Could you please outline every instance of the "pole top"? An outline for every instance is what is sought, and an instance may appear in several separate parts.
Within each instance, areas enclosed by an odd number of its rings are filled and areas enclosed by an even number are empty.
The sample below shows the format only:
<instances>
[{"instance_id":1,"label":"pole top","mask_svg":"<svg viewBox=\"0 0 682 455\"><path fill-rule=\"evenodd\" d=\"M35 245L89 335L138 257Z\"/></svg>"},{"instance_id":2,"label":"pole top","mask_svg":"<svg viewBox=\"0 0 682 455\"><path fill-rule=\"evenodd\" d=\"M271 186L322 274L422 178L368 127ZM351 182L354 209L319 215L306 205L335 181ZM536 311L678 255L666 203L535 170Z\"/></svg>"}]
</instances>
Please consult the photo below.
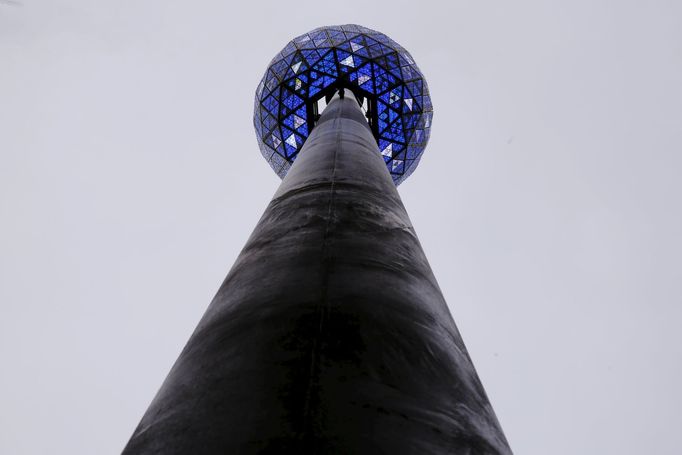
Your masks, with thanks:
<instances>
[{"instance_id":1,"label":"pole top","mask_svg":"<svg viewBox=\"0 0 682 455\"><path fill-rule=\"evenodd\" d=\"M271 61L256 91L254 121L260 151L281 179L285 176L314 126L318 113L318 103L338 91L349 90L363 107L381 154L396 186L414 171L428 142L432 116L432 106L427 84L409 52L384 34L358 25L342 25L321 27L293 39Z\"/></svg>"}]
</instances>

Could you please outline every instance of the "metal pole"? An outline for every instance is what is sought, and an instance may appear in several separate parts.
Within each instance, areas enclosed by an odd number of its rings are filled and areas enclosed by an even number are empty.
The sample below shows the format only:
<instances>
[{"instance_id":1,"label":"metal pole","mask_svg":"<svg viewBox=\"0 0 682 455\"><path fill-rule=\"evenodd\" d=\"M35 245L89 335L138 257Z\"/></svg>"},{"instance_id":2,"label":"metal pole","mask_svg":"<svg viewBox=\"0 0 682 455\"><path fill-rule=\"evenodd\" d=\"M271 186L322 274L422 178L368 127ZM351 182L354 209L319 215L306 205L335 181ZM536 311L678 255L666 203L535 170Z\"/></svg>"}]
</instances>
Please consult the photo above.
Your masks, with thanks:
<instances>
[{"instance_id":1,"label":"metal pole","mask_svg":"<svg viewBox=\"0 0 682 455\"><path fill-rule=\"evenodd\" d=\"M353 97L335 98L324 112L227 277L124 450L124 454L247 454L251 453L342 454L511 454L510 450L483 389L362 112Z\"/></svg>"}]
</instances>

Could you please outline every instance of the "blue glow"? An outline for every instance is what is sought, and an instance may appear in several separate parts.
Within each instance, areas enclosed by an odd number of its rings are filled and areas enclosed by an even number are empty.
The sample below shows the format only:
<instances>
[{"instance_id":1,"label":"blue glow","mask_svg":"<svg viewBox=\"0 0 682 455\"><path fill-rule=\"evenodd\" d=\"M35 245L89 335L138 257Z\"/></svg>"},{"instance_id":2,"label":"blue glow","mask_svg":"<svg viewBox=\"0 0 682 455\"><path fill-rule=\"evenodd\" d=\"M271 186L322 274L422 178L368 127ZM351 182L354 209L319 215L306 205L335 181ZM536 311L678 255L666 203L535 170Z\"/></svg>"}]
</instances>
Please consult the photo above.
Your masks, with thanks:
<instances>
[{"instance_id":1,"label":"blue glow","mask_svg":"<svg viewBox=\"0 0 682 455\"><path fill-rule=\"evenodd\" d=\"M374 103L376 110L373 119L378 144L378 148L396 185L412 173L419 161L429 138L432 114L432 106L427 86L420 71L407 51L384 34L356 25L348 24L339 26L321 27L293 39L271 62L256 90L254 123L261 152L278 175L283 178L303 146L313 124L308 117L311 104L339 86L345 86Z\"/></svg>"}]
</instances>

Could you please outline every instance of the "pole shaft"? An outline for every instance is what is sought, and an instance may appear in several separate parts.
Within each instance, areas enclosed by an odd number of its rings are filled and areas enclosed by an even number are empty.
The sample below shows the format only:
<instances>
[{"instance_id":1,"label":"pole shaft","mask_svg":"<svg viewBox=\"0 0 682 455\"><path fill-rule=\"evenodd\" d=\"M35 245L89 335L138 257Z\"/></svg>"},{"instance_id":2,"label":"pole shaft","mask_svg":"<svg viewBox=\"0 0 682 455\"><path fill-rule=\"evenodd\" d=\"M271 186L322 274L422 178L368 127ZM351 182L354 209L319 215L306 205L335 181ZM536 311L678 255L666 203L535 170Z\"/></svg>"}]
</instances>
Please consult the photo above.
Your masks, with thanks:
<instances>
[{"instance_id":1,"label":"pole shaft","mask_svg":"<svg viewBox=\"0 0 682 455\"><path fill-rule=\"evenodd\" d=\"M219 454L266 453L507 454L511 453L369 128L356 102L349 97L330 102L237 260L134 433L123 454Z\"/></svg>"}]
</instances>

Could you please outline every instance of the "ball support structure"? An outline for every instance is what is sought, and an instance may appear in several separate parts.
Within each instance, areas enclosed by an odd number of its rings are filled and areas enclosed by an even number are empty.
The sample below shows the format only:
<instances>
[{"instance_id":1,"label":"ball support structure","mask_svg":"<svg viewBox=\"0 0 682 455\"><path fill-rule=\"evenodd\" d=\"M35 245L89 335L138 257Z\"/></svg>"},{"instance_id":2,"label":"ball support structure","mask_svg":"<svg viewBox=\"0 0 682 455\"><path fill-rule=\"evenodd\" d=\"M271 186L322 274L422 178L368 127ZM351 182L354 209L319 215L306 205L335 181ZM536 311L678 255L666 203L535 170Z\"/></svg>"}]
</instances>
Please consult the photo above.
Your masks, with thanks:
<instances>
[{"instance_id":1,"label":"ball support structure","mask_svg":"<svg viewBox=\"0 0 682 455\"><path fill-rule=\"evenodd\" d=\"M512 454L398 194L394 180L377 145L376 137L356 99L347 92L345 98L335 97L324 110L232 268L124 449L123 454L283 454Z\"/></svg>"}]
</instances>

